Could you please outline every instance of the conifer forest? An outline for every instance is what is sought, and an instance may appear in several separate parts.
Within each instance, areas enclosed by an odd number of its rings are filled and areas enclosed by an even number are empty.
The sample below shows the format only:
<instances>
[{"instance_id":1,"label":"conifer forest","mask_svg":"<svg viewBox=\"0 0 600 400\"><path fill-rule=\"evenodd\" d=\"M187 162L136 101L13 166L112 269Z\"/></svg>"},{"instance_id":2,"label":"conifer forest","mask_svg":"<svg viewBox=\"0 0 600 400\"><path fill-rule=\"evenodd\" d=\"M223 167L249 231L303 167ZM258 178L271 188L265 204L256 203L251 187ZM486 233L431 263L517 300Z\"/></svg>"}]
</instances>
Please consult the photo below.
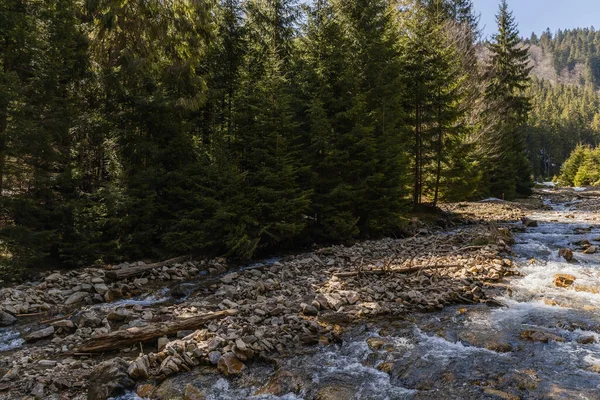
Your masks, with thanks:
<instances>
[{"instance_id":1,"label":"conifer forest","mask_svg":"<svg viewBox=\"0 0 600 400\"><path fill-rule=\"evenodd\" d=\"M511 5L525 0L498 0L493 28L482 25L477 0L0 0L0 399L201 400L599 399L600 367L600 32L591 26L523 33Z\"/></svg>"}]
</instances>

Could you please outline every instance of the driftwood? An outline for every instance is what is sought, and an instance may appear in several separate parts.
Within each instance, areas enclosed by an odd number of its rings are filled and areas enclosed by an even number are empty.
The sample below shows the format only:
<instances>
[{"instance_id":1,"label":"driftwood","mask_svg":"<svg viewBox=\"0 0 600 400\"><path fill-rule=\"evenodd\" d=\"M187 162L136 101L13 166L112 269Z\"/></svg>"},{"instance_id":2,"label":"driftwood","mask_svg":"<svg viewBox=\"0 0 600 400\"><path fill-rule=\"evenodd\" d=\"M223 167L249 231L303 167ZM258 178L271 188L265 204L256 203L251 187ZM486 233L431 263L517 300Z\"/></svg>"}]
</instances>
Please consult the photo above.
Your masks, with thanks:
<instances>
[{"instance_id":1,"label":"driftwood","mask_svg":"<svg viewBox=\"0 0 600 400\"><path fill-rule=\"evenodd\" d=\"M76 349L74 353L93 353L111 351L117 350L141 342L146 342L154 340L160 337L175 334L179 331L197 329L209 321L237 314L239 310L233 309L220 311L189 318L150 325L145 327L136 327L100 335L91 338Z\"/></svg>"},{"instance_id":2,"label":"driftwood","mask_svg":"<svg viewBox=\"0 0 600 400\"><path fill-rule=\"evenodd\" d=\"M141 275L146 272L158 268L162 267L166 265L183 261L189 258L187 256L182 256L174 258L165 261L144 265L136 266L114 270L107 271L105 275L108 279L119 280L136 276Z\"/></svg>"},{"instance_id":3,"label":"driftwood","mask_svg":"<svg viewBox=\"0 0 600 400\"><path fill-rule=\"evenodd\" d=\"M51 323L59 321L64 320L70 317L75 313L73 312L62 316L60 316L55 318L44 320L39 322L39 325L42 325Z\"/></svg>"},{"instance_id":4,"label":"driftwood","mask_svg":"<svg viewBox=\"0 0 600 400\"><path fill-rule=\"evenodd\" d=\"M449 265L442 265L420 266L407 268L395 269L383 269L367 270L355 272L336 273L334 276L339 278L359 276L360 275L382 275L394 273L405 274L409 274L419 272L423 270L439 269L454 268L458 268L463 267L463 265L455 264Z\"/></svg>"}]
</instances>

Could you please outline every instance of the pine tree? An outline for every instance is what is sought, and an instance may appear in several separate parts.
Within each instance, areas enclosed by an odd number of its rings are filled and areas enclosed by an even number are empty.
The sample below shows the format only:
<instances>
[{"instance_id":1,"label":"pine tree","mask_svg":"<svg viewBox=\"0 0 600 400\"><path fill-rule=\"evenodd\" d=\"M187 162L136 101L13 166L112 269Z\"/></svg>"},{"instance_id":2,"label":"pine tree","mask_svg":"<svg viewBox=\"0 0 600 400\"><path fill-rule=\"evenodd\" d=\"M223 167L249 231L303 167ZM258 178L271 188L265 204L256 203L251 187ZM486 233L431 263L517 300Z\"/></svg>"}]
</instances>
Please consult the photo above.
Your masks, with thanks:
<instances>
[{"instance_id":1,"label":"pine tree","mask_svg":"<svg viewBox=\"0 0 600 400\"><path fill-rule=\"evenodd\" d=\"M309 207L309 194L299 186L299 166L296 144L299 132L294 116L293 103L290 87L290 76L292 56L292 39L295 33L294 25L297 14L295 0L280 0L269 2L254 0L246 4L247 51L241 63L240 83L235 95L234 106L236 110L235 119L234 149L238 155L239 168L245 176L244 189L244 201L239 203L240 219L233 228L238 240L233 239L230 248L233 253L241 257L250 257L259 246L284 245L303 231L306 224L304 217Z\"/></svg>"},{"instance_id":2,"label":"pine tree","mask_svg":"<svg viewBox=\"0 0 600 400\"><path fill-rule=\"evenodd\" d=\"M487 179L490 194L498 197L513 198L518 195L529 195L532 186L530 165L525 154L524 136L522 128L527 119L530 108L530 100L524 92L529 83L528 49L521 42L514 18L508 7L506 0L502 0L496 18L498 26L498 33L494 35L488 46L491 53L490 61L487 67L487 83L485 98L488 104L487 117L491 127L485 146L487 161Z\"/></svg>"}]
</instances>

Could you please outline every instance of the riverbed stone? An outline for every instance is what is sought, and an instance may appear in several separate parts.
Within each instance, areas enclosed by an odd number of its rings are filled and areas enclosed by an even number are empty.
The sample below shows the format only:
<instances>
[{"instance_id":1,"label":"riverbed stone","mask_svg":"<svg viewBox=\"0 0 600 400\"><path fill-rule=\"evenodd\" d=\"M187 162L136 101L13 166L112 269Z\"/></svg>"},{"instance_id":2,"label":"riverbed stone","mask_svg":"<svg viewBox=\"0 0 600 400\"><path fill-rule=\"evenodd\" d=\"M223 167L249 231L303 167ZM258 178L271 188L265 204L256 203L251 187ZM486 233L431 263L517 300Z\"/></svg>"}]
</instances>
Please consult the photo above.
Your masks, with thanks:
<instances>
[{"instance_id":1,"label":"riverbed stone","mask_svg":"<svg viewBox=\"0 0 600 400\"><path fill-rule=\"evenodd\" d=\"M134 381L130 378L127 372L129 365L123 358L115 358L101 363L92 371L89 383L87 400L105 400L111 397L122 394L127 390L133 389L135 385Z\"/></svg>"},{"instance_id":2,"label":"riverbed stone","mask_svg":"<svg viewBox=\"0 0 600 400\"><path fill-rule=\"evenodd\" d=\"M584 252L584 254L594 254L598 252L598 246L592 245L593 246L589 246Z\"/></svg>"},{"instance_id":3,"label":"riverbed stone","mask_svg":"<svg viewBox=\"0 0 600 400\"><path fill-rule=\"evenodd\" d=\"M43 339L49 337L53 335L55 331L55 329L52 325L43 329L35 331L25 336L24 335L24 340L28 342L32 342Z\"/></svg>"},{"instance_id":4,"label":"riverbed stone","mask_svg":"<svg viewBox=\"0 0 600 400\"><path fill-rule=\"evenodd\" d=\"M10 314L4 311L0 311L0 326L4 326L3 327L12 325L16 323L17 322L17 318Z\"/></svg>"},{"instance_id":5,"label":"riverbed stone","mask_svg":"<svg viewBox=\"0 0 600 400\"><path fill-rule=\"evenodd\" d=\"M575 276L568 274L556 274L553 281L555 286L559 287L564 288L570 287L575 282L576 278Z\"/></svg>"},{"instance_id":6,"label":"riverbed stone","mask_svg":"<svg viewBox=\"0 0 600 400\"><path fill-rule=\"evenodd\" d=\"M574 259L574 255L572 250L568 248L563 248L559 250L559 256L564 258L565 260L569 262L573 260Z\"/></svg>"},{"instance_id":7,"label":"riverbed stone","mask_svg":"<svg viewBox=\"0 0 600 400\"><path fill-rule=\"evenodd\" d=\"M65 301L65 305L72 305L80 303L84 301L89 295L88 293L84 292L76 292L69 296L69 298Z\"/></svg>"},{"instance_id":8,"label":"riverbed stone","mask_svg":"<svg viewBox=\"0 0 600 400\"><path fill-rule=\"evenodd\" d=\"M241 374L247 367L236 357L233 352L226 353L219 359L217 369L223 374L227 376L235 376Z\"/></svg>"}]
</instances>

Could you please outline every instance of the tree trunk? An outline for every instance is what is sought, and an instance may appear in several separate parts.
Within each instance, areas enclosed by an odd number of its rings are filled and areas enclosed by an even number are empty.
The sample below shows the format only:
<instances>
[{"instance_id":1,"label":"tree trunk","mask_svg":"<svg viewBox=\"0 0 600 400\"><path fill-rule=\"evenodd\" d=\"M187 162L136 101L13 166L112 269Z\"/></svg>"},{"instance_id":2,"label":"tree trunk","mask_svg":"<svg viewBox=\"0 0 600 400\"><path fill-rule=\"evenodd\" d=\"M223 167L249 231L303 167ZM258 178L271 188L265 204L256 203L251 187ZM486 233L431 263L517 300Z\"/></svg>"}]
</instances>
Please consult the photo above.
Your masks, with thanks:
<instances>
[{"instance_id":1,"label":"tree trunk","mask_svg":"<svg viewBox=\"0 0 600 400\"><path fill-rule=\"evenodd\" d=\"M189 258L188 256L182 256L174 258L168 260L156 263L138 266L135 266L117 270L109 271L106 274L106 278L114 280L119 280L140 275L144 273L163 266L183 261Z\"/></svg>"},{"instance_id":2,"label":"tree trunk","mask_svg":"<svg viewBox=\"0 0 600 400\"><path fill-rule=\"evenodd\" d=\"M439 87L438 89L438 132L437 155L436 180L435 185L435 191L433 204L434 208L437 207L438 200L439 194L439 188L441 177L441 164L442 160L443 140L443 129L441 121L441 106L440 102L441 95Z\"/></svg>"},{"instance_id":3,"label":"tree trunk","mask_svg":"<svg viewBox=\"0 0 600 400\"><path fill-rule=\"evenodd\" d=\"M142 327L135 327L100 335L93 337L84 343L75 350L76 353L90 353L112 351L133 345L138 343L151 341L163 336L173 335L180 331L197 329L203 326L207 322L212 320L234 315L240 312L236 309L230 309L180 320L171 321Z\"/></svg>"}]
</instances>

